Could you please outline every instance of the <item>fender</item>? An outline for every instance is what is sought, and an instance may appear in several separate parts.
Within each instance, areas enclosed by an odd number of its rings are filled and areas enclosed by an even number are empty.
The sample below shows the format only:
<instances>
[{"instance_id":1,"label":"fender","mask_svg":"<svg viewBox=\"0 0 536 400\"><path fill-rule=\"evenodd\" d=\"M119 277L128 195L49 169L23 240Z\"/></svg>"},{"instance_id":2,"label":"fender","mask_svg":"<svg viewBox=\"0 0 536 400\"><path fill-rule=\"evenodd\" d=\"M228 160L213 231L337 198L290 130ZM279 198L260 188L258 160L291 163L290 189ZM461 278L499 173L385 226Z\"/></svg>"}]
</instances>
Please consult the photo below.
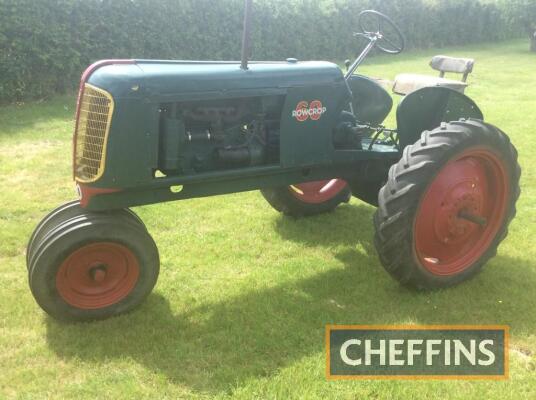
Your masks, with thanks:
<instances>
[{"instance_id":1,"label":"fender","mask_svg":"<svg viewBox=\"0 0 536 400\"><path fill-rule=\"evenodd\" d=\"M417 141L424 130L430 130L440 125L441 122L449 122L457 120L461 118L474 118L484 120L483 114L474 101L467 96L452 89L444 87L426 87L415 91L406 96L400 103L397 109L397 128L400 147L401 152L404 147Z\"/></svg>"},{"instance_id":2,"label":"fender","mask_svg":"<svg viewBox=\"0 0 536 400\"><path fill-rule=\"evenodd\" d=\"M392 109L393 101L391 97L387 91L375 81L363 75L353 75L348 80L348 85L351 89L353 98L352 102L354 114L359 122L377 125L382 123Z\"/></svg>"}]
</instances>

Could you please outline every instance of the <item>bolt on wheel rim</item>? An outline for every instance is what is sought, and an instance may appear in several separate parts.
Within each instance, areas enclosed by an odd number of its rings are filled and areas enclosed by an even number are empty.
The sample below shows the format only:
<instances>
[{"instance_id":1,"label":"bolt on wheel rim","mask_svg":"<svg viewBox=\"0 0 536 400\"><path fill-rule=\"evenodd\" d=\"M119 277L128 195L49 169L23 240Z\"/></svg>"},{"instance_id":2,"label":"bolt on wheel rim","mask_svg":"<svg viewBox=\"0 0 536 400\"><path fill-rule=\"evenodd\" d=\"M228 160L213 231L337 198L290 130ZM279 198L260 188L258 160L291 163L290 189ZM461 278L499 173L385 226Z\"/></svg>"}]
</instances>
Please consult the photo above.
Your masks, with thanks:
<instances>
[{"instance_id":1,"label":"bolt on wheel rim","mask_svg":"<svg viewBox=\"0 0 536 400\"><path fill-rule=\"evenodd\" d=\"M114 304L122 300L134 289L139 277L139 263L133 252L122 244L108 242L100 242L86 245L76 250L67 257L59 267L56 277L56 286L59 294L69 305L83 309L94 309L103 308Z\"/></svg>"},{"instance_id":2,"label":"bolt on wheel rim","mask_svg":"<svg viewBox=\"0 0 536 400\"><path fill-rule=\"evenodd\" d=\"M415 221L415 252L420 262L427 270L436 275L451 275L459 273L471 266L484 254L497 234L504 220L508 199L508 177L501 157L489 148L474 148L465 151L445 166L434 179L426 191L419 206Z\"/></svg>"},{"instance_id":3,"label":"bolt on wheel rim","mask_svg":"<svg viewBox=\"0 0 536 400\"><path fill-rule=\"evenodd\" d=\"M347 185L345 181L340 179L333 179L329 180L325 180L309 182L288 186L292 195L298 199L306 203L317 204L330 200L340 193Z\"/></svg>"}]
</instances>

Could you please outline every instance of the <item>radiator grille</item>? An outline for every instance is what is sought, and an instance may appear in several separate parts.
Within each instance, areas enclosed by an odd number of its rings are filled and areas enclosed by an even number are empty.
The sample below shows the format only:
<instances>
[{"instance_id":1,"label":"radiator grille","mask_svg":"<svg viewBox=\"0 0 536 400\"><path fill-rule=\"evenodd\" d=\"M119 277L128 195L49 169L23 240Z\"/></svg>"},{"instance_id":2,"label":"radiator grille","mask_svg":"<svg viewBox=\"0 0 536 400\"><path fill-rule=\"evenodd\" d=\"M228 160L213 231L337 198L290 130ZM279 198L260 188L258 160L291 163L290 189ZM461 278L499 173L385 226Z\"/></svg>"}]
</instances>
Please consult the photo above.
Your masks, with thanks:
<instances>
[{"instance_id":1,"label":"radiator grille","mask_svg":"<svg viewBox=\"0 0 536 400\"><path fill-rule=\"evenodd\" d=\"M103 90L86 83L80 100L78 124L76 129L74 167L76 180L82 182L91 182L97 180L102 174L104 170L107 140L112 115L114 106L113 100L110 94Z\"/></svg>"}]
</instances>

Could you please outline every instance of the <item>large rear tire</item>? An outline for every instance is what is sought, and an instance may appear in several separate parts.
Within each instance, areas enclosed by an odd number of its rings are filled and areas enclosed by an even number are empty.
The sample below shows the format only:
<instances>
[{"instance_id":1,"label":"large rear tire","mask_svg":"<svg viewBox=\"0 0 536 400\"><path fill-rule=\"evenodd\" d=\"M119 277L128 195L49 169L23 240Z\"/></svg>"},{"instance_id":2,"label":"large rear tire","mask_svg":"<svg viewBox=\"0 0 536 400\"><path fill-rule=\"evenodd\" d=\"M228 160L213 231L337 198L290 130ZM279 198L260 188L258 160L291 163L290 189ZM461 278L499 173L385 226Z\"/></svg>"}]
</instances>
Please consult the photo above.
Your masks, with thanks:
<instances>
[{"instance_id":1,"label":"large rear tire","mask_svg":"<svg viewBox=\"0 0 536 400\"><path fill-rule=\"evenodd\" d=\"M418 288L430 289L454 285L473 277L490 258L494 256L501 241L506 237L508 226L516 212L515 205L520 193L519 182L521 170L517 160L517 152L506 135L496 127L478 120L461 120L457 122L445 123L431 131L423 132L420 140L404 149L403 155L399 162L391 167L387 183L379 192L379 207L374 215L375 243L382 265L394 278L403 284Z\"/></svg>"},{"instance_id":2,"label":"large rear tire","mask_svg":"<svg viewBox=\"0 0 536 400\"><path fill-rule=\"evenodd\" d=\"M348 202L351 197L351 192L346 182L339 179L326 180L310 182L288 186L261 189L261 192L263 196L272 207L283 214L294 217L300 217L316 215L334 210L339 204Z\"/></svg>"},{"instance_id":3,"label":"large rear tire","mask_svg":"<svg viewBox=\"0 0 536 400\"><path fill-rule=\"evenodd\" d=\"M39 305L49 314L57 319L73 321L83 321L107 318L127 312L138 306L152 290L157 280L159 271L159 257L155 243L143 225L131 214L121 210L116 212L96 213L86 212L78 216L63 220L56 220L55 226L50 226L39 241L34 240L33 250L29 267L29 282L31 291Z\"/></svg>"}]
</instances>

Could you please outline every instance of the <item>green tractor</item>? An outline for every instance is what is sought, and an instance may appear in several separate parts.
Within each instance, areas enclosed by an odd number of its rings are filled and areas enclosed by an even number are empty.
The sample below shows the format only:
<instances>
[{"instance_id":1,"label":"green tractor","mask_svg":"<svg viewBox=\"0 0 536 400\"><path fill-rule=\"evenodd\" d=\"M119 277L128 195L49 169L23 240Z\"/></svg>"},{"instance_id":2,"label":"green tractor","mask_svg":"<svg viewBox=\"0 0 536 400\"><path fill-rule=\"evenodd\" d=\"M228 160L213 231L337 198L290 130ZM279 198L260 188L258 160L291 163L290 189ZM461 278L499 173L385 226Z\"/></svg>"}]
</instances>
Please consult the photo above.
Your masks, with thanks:
<instances>
[{"instance_id":1,"label":"green tractor","mask_svg":"<svg viewBox=\"0 0 536 400\"><path fill-rule=\"evenodd\" d=\"M429 289L451 286L472 277L496 252L497 246L505 238L519 194L520 169L516 151L503 131L484 121L480 109L471 99L455 90L439 86L421 88L403 97L396 111L397 129L389 129L381 125L393 106L392 97L377 82L354 72L372 49L397 55L404 49L404 39L398 27L386 15L370 10L359 15L360 32L354 35L367 40L367 46L345 72L331 62L299 62L293 58L282 62L248 62L251 1L246 2L241 62L126 60L108 60L95 63L83 73L79 92L73 150L73 171L80 198L56 208L37 225L26 249L30 288L39 305L54 318L79 321L105 318L129 311L139 305L153 289L159 273L159 250L140 218L127 207L258 189L273 208L292 217L310 216L334 210L353 196L378 207L374 217L375 234L374 241L382 266L399 282L416 288Z\"/></svg>"}]
</instances>

